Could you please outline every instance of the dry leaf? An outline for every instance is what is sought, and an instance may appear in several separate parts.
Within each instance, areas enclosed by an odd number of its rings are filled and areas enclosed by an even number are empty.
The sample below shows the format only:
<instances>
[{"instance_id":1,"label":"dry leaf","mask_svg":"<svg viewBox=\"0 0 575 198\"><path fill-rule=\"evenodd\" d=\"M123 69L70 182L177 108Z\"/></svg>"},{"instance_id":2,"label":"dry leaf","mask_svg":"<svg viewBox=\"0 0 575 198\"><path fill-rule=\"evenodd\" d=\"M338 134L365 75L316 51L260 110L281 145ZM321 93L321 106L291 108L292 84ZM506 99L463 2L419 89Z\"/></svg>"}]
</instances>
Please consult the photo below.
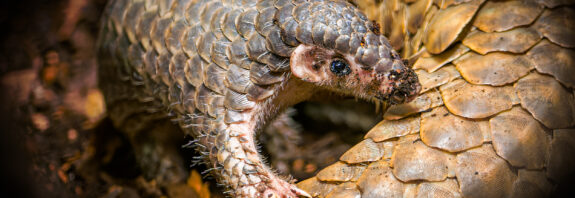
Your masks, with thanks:
<instances>
[{"instance_id":1,"label":"dry leaf","mask_svg":"<svg viewBox=\"0 0 575 198\"><path fill-rule=\"evenodd\" d=\"M209 185L207 182L203 182L202 179L201 175L195 170L192 170L189 177L188 176L187 185L193 188L198 194L200 198L208 198L212 197L210 195Z\"/></svg>"}]
</instances>

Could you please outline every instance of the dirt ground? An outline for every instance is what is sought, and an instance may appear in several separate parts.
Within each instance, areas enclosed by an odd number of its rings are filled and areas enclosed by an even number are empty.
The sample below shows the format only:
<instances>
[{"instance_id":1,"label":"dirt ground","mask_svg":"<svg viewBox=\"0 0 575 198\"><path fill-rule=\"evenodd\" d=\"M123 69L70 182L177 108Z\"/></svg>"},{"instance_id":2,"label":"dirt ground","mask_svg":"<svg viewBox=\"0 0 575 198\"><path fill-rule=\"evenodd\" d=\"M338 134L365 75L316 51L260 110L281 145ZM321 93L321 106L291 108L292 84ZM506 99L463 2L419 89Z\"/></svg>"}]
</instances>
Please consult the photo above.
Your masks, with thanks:
<instances>
[{"instance_id":1,"label":"dirt ground","mask_svg":"<svg viewBox=\"0 0 575 198\"><path fill-rule=\"evenodd\" d=\"M98 178L97 173L80 176L79 164L87 158L86 152L91 152L90 143L92 135L100 127L104 113L104 105L96 84L96 62L93 55L100 14L104 6L105 1L69 1L28 0L10 3L6 1L2 1L0 23L2 28L0 57L2 125L2 177L5 181L3 187L8 194L17 197L74 197L85 195L105 194L113 191L113 186Z\"/></svg>"},{"instance_id":2,"label":"dirt ground","mask_svg":"<svg viewBox=\"0 0 575 198\"><path fill-rule=\"evenodd\" d=\"M154 197L167 196L210 197L210 190L218 194L214 184L209 188L208 183L213 181L202 178L196 169L192 171L187 182L167 192L152 180L144 179L134 157L128 142L113 127L106 117L103 97L97 86L97 62L95 58L96 41L99 28L99 19L106 2L102 0L57 1L45 0L28 0L10 3L3 1L0 7L1 41L0 59L2 130L1 146L3 163L0 170L3 179L2 194L12 197Z\"/></svg>"},{"instance_id":3,"label":"dirt ground","mask_svg":"<svg viewBox=\"0 0 575 198\"><path fill-rule=\"evenodd\" d=\"M95 45L99 28L99 18L107 0L24 0L20 1L1 1L0 6L0 116L0 149L2 189L0 196L19 197L166 197L182 196L193 197L222 197L222 189L215 184L213 178L199 176L204 167L196 166L191 169L186 180L169 188L144 177L131 148L125 137L113 128L111 123L106 117L104 99L97 86L97 61L95 57ZM264 144L265 151L273 154L269 161L281 172L291 172L297 180L309 177L325 166L335 161L339 155L360 139L363 134L350 132L342 133L328 130L322 134L301 133L293 136L279 137L263 135L263 139L273 144L286 139L293 139L296 150L289 152L282 150L276 151ZM299 122L301 130L314 130L312 122L328 122L337 118L317 116L317 121L304 116L311 113L301 113L293 119ZM310 109L310 103L297 106L300 111L321 112L329 109ZM367 119L368 122L346 128L364 129L378 121ZM192 150L181 151L189 157L194 155ZM315 142L305 147L301 147L307 142ZM367 109L373 110L373 106L365 105Z\"/></svg>"}]
</instances>

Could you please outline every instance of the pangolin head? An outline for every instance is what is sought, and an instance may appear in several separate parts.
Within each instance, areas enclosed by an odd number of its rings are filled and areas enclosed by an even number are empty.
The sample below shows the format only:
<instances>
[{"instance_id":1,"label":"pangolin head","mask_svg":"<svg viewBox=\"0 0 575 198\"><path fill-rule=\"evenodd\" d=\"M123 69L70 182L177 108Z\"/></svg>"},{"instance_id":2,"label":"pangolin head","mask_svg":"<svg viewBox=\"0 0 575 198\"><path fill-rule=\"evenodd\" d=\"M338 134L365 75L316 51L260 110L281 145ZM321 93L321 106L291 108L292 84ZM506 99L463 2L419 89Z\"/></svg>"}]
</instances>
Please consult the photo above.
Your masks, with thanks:
<instances>
[{"instance_id":1,"label":"pangolin head","mask_svg":"<svg viewBox=\"0 0 575 198\"><path fill-rule=\"evenodd\" d=\"M369 20L353 6L344 2L326 2L318 13L310 12L309 16L297 18L298 24L294 31L295 37L300 43L291 54L290 61L290 68L293 75L300 79L337 92L370 100L377 100L393 104L403 103L410 101L418 94L421 89L417 76L413 70L407 66L398 54L392 48L386 37L380 34L377 25ZM286 40L291 36L289 30L286 30L284 36ZM322 7L322 3L316 3L315 7Z\"/></svg>"}]
</instances>

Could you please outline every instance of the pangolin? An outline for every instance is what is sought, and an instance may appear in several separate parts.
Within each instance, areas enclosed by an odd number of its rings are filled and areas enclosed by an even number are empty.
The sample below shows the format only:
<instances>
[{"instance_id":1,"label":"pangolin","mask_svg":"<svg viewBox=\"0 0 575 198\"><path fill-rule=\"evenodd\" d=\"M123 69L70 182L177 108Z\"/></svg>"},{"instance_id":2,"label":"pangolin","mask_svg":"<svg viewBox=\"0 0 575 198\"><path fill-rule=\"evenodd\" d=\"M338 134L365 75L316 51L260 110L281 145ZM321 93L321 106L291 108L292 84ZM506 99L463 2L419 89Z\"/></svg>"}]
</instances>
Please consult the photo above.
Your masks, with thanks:
<instances>
[{"instance_id":1,"label":"pangolin","mask_svg":"<svg viewBox=\"0 0 575 198\"><path fill-rule=\"evenodd\" d=\"M394 104L412 100L421 89L416 75L391 47L387 39L378 33L378 25L370 21L358 9L348 2L339 0L227 0L219 1L197 0L166 0L162 1L140 0L112 0L106 8L99 40L100 83L106 99L111 118L116 125L121 125L134 113L162 114L178 121L180 128L187 134L195 138L196 149L202 154L218 181L230 189L230 195L237 197L286 197L309 196L306 192L279 178L263 161L256 147L255 134L285 108L309 99L336 96L353 96L378 103L384 102ZM134 110L120 104L130 103L141 108ZM148 122L148 118L136 122Z\"/></svg>"}]
</instances>

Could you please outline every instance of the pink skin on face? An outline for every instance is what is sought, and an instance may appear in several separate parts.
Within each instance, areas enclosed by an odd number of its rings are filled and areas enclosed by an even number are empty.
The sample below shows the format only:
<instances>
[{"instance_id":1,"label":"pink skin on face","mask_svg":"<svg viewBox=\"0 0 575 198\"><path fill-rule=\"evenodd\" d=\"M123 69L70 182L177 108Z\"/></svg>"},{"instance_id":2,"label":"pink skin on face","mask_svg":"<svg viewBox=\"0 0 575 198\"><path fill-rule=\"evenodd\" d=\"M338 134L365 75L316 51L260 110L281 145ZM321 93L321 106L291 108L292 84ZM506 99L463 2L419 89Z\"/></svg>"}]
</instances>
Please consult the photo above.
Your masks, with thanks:
<instances>
[{"instance_id":1,"label":"pink skin on face","mask_svg":"<svg viewBox=\"0 0 575 198\"><path fill-rule=\"evenodd\" d=\"M310 45L300 45L293 52L290 63L292 74L296 77L302 80L341 94L355 96L368 100L379 100L383 101L388 100L392 103L400 103L409 101L413 99L421 89L416 76L411 69L405 67L400 59L389 59L389 66L381 66L367 67L368 69L364 69L361 64L357 62L354 56L347 54L339 54L332 50ZM344 76L336 76L330 69L330 63L335 59L342 59L348 64L352 72ZM318 62L322 64L317 65Z\"/></svg>"}]
</instances>

